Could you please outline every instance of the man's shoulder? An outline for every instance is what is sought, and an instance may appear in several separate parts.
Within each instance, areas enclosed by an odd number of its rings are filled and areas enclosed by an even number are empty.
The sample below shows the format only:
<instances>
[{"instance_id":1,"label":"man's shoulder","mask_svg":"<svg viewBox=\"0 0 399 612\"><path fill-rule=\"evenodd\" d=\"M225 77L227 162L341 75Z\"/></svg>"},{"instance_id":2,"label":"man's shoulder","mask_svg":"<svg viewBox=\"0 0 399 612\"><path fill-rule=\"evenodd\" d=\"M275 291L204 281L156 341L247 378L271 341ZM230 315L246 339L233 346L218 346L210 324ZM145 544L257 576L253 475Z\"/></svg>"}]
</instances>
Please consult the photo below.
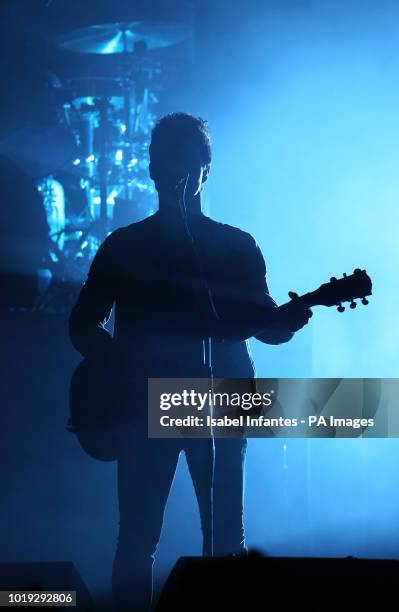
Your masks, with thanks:
<instances>
[{"instance_id":1,"label":"man's shoulder","mask_svg":"<svg viewBox=\"0 0 399 612\"><path fill-rule=\"evenodd\" d=\"M139 221L135 221L128 225L117 229L110 235L116 235L117 238L127 237L131 235L136 233L140 233L156 225L158 214L153 214Z\"/></svg>"},{"instance_id":2,"label":"man's shoulder","mask_svg":"<svg viewBox=\"0 0 399 612\"><path fill-rule=\"evenodd\" d=\"M238 227L216 220L206 216L202 217L206 223L216 231L222 232L233 237L240 238L244 240L255 240L250 233Z\"/></svg>"},{"instance_id":3,"label":"man's shoulder","mask_svg":"<svg viewBox=\"0 0 399 612\"><path fill-rule=\"evenodd\" d=\"M131 223L131 224L117 229L111 232L107 237L102 245L111 248L117 248L120 246L125 246L126 242L130 243L135 236L136 238L143 234L154 225L154 219L152 215L138 222Z\"/></svg>"},{"instance_id":4,"label":"man's shoulder","mask_svg":"<svg viewBox=\"0 0 399 612\"><path fill-rule=\"evenodd\" d=\"M248 247L256 247L256 242L254 237L248 232L238 227L215 220L208 217L204 217L205 221L214 232L224 236L228 240L234 243L241 244Z\"/></svg>"}]
</instances>

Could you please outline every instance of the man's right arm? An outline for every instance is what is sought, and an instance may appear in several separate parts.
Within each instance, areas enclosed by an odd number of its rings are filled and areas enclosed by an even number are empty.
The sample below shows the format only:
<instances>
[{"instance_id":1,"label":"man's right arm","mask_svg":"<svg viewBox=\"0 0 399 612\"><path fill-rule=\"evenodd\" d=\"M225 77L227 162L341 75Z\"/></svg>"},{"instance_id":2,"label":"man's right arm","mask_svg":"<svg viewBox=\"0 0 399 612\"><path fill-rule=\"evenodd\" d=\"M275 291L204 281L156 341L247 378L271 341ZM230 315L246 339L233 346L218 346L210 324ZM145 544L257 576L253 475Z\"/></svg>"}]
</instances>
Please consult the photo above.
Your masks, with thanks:
<instances>
[{"instance_id":1,"label":"man's right arm","mask_svg":"<svg viewBox=\"0 0 399 612\"><path fill-rule=\"evenodd\" d=\"M113 339L111 335L105 328L111 314L116 292L115 271L115 262L112 234L100 247L93 261L86 281L82 288L77 301L71 312L69 320L69 332L71 341L76 350L86 357L100 353L104 355L113 345Z\"/></svg>"},{"instance_id":2,"label":"man's right arm","mask_svg":"<svg viewBox=\"0 0 399 612\"><path fill-rule=\"evenodd\" d=\"M287 342L292 339L294 333L307 324L312 314L309 308L293 301L288 303L283 306L277 306L276 302L271 298L268 287L266 277L266 267L262 253L258 245L256 244L254 260L257 262L253 267L257 277L254 283L254 300L258 305L263 303L265 308L265 323L264 328L254 334L257 339L268 344L281 344ZM258 321L261 322L261 316Z\"/></svg>"},{"instance_id":3,"label":"man's right arm","mask_svg":"<svg viewBox=\"0 0 399 612\"><path fill-rule=\"evenodd\" d=\"M307 323L312 312L300 303L292 302L280 308L270 295L266 277L266 266L261 250L252 236L247 235L246 248L242 250L244 255L239 263L240 269L240 276L242 280L240 288L228 311L229 316L224 318L223 325L226 339L246 339L253 337L267 344L279 344L287 342L293 337L294 333Z\"/></svg>"}]
</instances>

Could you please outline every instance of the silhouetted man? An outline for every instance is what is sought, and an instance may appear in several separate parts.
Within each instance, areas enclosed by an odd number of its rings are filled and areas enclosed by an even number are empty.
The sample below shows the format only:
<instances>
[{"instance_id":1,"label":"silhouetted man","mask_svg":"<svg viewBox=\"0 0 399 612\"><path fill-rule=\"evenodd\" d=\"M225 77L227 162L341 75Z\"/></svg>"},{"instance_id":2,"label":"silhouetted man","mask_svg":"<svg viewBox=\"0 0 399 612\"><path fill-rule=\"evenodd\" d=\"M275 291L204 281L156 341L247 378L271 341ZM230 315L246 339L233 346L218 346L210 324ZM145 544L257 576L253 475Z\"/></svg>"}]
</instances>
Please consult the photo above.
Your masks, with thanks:
<instances>
[{"instance_id":1,"label":"silhouetted man","mask_svg":"<svg viewBox=\"0 0 399 612\"><path fill-rule=\"evenodd\" d=\"M154 128L150 148L150 173L159 194L159 211L145 220L113 232L99 249L70 320L71 340L83 355L101 355L115 362L125 374L122 392L116 394L115 405L125 404L126 418L118 461L118 484L120 519L119 539L113 574L114 593L120 608L143 605L150 600L152 561L162 526L163 514L180 452L184 449L199 504L205 555L212 552L212 497L211 492L214 450L212 440L148 439L144 381L147 376L180 377L208 376L211 366L214 377L253 377L254 371L246 340L253 336L264 342L276 344L288 341L296 330L306 324L311 314L308 309L294 303L283 311L277 308L268 291L262 254L254 239L247 233L204 216L201 210L201 191L210 171L211 149L206 122L187 114L177 113L163 117ZM213 554L239 553L245 549L243 522L243 470L246 439L215 439ZM113 339L103 327L115 303L115 328ZM131 381L135 375L143 382Z\"/></svg>"}]
</instances>

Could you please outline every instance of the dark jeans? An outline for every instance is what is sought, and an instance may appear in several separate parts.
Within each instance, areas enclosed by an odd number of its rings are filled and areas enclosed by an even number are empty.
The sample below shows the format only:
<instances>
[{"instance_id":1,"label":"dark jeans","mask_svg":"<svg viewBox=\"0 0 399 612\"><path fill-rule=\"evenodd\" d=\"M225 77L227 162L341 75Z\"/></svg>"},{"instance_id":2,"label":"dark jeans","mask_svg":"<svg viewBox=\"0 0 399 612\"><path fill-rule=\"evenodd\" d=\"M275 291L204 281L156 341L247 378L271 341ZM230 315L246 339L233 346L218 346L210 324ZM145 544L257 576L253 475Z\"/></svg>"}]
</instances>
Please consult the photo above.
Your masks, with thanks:
<instances>
[{"instance_id":1,"label":"dark jeans","mask_svg":"<svg viewBox=\"0 0 399 612\"><path fill-rule=\"evenodd\" d=\"M148 439L143 437L122 454L118 462L118 487L120 522L118 543L113 570L113 591L117 609L146 610L150 603L152 592L152 566L162 526L164 511L180 452L184 450L198 501L203 537L203 555L212 555L212 480L214 471L213 554L226 554L239 552L245 549L242 509L243 487L243 469L246 441L235 439L215 439L215 470L214 463L213 441L209 439L178 440L172 439Z\"/></svg>"},{"instance_id":2,"label":"dark jeans","mask_svg":"<svg viewBox=\"0 0 399 612\"><path fill-rule=\"evenodd\" d=\"M240 554L246 550L243 517L244 473L247 440L234 438L215 438L215 458L213 488L213 555Z\"/></svg>"}]
</instances>

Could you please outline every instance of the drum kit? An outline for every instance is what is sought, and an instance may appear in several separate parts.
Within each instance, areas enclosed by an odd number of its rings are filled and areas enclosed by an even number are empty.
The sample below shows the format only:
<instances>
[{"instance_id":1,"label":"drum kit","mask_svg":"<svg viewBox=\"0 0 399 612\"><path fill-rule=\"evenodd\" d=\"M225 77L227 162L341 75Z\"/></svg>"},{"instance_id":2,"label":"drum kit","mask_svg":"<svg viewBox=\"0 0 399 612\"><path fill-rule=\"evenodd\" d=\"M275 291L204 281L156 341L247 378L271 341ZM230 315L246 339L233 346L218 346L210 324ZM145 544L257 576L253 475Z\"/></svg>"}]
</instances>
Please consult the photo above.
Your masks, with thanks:
<instances>
[{"instance_id":1,"label":"drum kit","mask_svg":"<svg viewBox=\"0 0 399 612\"><path fill-rule=\"evenodd\" d=\"M90 55L90 61L100 56L115 56L111 74L92 74L76 78L56 79L57 96L62 125L73 136L74 152L67 160L38 182L47 216L56 259L62 259L85 272L100 243L112 229L143 219L156 211L156 202L154 186L148 175L149 158L148 149L152 129L156 121L161 87L162 67L160 59L166 48L187 41L191 36L191 27L183 24L134 21L91 25L62 34L56 41L59 48L67 53Z\"/></svg>"}]
</instances>

